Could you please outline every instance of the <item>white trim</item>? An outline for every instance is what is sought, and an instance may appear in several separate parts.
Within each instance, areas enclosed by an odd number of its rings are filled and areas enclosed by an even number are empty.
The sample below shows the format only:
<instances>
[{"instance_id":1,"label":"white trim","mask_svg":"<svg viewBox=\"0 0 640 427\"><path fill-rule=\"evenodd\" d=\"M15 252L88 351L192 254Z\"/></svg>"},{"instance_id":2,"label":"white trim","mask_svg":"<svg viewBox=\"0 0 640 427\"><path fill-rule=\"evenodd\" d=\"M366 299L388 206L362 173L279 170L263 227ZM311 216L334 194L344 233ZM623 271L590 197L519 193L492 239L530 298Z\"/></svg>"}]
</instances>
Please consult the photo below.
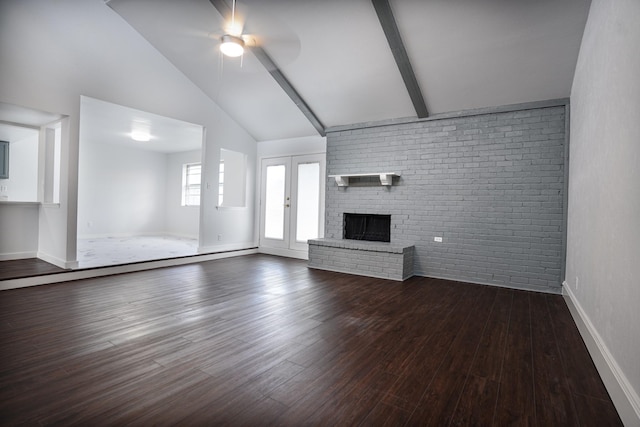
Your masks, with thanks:
<instances>
[{"instance_id":1,"label":"white trim","mask_svg":"<svg viewBox=\"0 0 640 427\"><path fill-rule=\"evenodd\" d=\"M161 238L165 237L174 238L180 238L192 240L198 240L198 235L190 235L165 231L160 231L156 232L128 233L110 233L88 234L78 235L77 238L79 240L94 239L104 239L106 238L123 239L150 237L156 237ZM192 207L197 208L197 205Z\"/></svg>"},{"instance_id":2,"label":"white trim","mask_svg":"<svg viewBox=\"0 0 640 427\"><path fill-rule=\"evenodd\" d=\"M576 324L598 371L624 424L628 426L640 426L640 397L628 380L624 373L607 347L596 329L565 280L563 284L563 295Z\"/></svg>"},{"instance_id":3,"label":"white trim","mask_svg":"<svg viewBox=\"0 0 640 427\"><path fill-rule=\"evenodd\" d=\"M246 242L242 243L237 243L221 245L205 246L198 246L198 253L203 255L210 254L215 254L221 252L243 250L256 250L256 252L252 252L257 254L257 250L256 245L252 242Z\"/></svg>"},{"instance_id":4,"label":"white trim","mask_svg":"<svg viewBox=\"0 0 640 427\"><path fill-rule=\"evenodd\" d=\"M299 259L304 260L308 260L308 251L301 251L283 248L275 248L262 246L258 248L258 252L260 253L291 258Z\"/></svg>"},{"instance_id":5,"label":"white trim","mask_svg":"<svg viewBox=\"0 0 640 427\"><path fill-rule=\"evenodd\" d=\"M39 251L37 253L37 258L64 269L73 269L78 267L78 261L67 261Z\"/></svg>"},{"instance_id":6,"label":"white trim","mask_svg":"<svg viewBox=\"0 0 640 427\"><path fill-rule=\"evenodd\" d=\"M249 208L246 206L227 206L221 205L223 206L218 205L217 204L215 208L218 210L239 211L246 210Z\"/></svg>"},{"instance_id":7,"label":"white trim","mask_svg":"<svg viewBox=\"0 0 640 427\"><path fill-rule=\"evenodd\" d=\"M326 156L326 151L322 151L314 152L316 151L312 152L283 152L279 154L275 155L276 154L272 155L261 156L258 160L286 157L290 157L311 156L322 155Z\"/></svg>"},{"instance_id":8,"label":"white trim","mask_svg":"<svg viewBox=\"0 0 640 427\"><path fill-rule=\"evenodd\" d=\"M18 201L4 200L0 200L0 206L38 206L42 204L40 202L30 201Z\"/></svg>"},{"instance_id":9,"label":"white trim","mask_svg":"<svg viewBox=\"0 0 640 427\"><path fill-rule=\"evenodd\" d=\"M6 290L40 285L78 280L132 272L142 271L166 267L182 265L233 257L258 253L256 248L236 251L201 255L138 263L88 269L84 269L66 272L0 281L0 290Z\"/></svg>"},{"instance_id":10,"label":"white trim","mask_svg":"<svg viewBox=\"0 0 640 427\"><path fill-rule=\"evenodd\" d=\"M35 251L27 251L23 252L17 252L0 254L0 261L16 260L23 259L36 258L37 256L37 252Z\"/></svg>"}]
</instances>

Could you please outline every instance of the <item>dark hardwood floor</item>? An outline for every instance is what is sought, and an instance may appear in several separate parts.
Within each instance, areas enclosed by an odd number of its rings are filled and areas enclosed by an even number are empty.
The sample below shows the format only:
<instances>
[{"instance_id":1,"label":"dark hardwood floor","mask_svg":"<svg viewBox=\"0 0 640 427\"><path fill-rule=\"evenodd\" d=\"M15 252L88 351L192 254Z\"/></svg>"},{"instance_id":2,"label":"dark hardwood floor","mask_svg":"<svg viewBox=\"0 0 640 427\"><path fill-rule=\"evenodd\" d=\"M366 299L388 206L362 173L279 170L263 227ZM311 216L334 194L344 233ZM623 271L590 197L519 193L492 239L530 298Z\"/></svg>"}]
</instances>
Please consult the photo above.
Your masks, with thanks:
<instances>
[{"instance_id":1,"label":"dark hardwood floor","mask_svg":"<svg viewBox=\"0 0 640 427\"><path fill-rule=\"evenodd\" d=\"M254 255L170 268L0 292L0 424L5 425L288 425L391 425L464 425L613 426L622 425L561 296L542 294L418 277L402 283L307 269L305 262L262 255Z\"/></svg>"},{"instance_id":2,"label":"dark hardwood floor","mask_svg":"<svg viewBox=\"0 0 640 427\"><path fill-rule=\"evenodd\" d=\"M58 273L68 271L58 267L37 258L27 258L29 259L24 259L0 261L0 280L4 280L11 279Z\"/></svg>"}]
</instances>

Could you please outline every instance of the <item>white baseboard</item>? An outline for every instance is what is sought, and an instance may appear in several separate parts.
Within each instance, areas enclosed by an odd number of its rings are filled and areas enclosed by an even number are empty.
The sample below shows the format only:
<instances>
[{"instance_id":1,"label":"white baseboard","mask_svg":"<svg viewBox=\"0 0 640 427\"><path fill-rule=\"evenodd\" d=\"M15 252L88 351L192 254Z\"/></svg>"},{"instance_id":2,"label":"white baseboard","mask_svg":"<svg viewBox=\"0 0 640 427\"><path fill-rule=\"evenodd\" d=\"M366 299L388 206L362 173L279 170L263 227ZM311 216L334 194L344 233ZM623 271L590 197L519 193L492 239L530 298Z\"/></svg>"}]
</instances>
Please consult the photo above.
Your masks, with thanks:
<instances>
[{"instance_id":1,"label":"white baseboard","mask_svg":"<svg viewBox=\"0 0 640 427\"><path fill-rule=\"evenodd\" d=\"M259 247L259 253L263 253L266 254L279 256L292 258L304 260L308 260L308 251L300 251L288 249L273 248L263 247Z\"/></svg>"},{"instance_id":2,"label":"white baseboard","mask_svg":"<svg viewBox=\"0 0 640 427\"><path fill-rule=\"evenodd\" d=\"M39 251L37 254L37 258L64 269L73 269L78 267L78 261L67 261Z\"/></svg>"},{"instance_id":3,"label":"white baseboard","mask_svg":"<svg viewBox=\"0 0 640 427\"><path fill-rule=\"evenodd\" d=\"M628 380L626 376L605 344L598 332L566 282L563 282L563 295L580 333L585 343L597 369L625 426L640 426L640 397Z\"/></svg>"},{"instance_id":4,"label":"white baseboard","mask_svg":"<svg viewBox=\"0 0 640 427\"><path fill-rule=\"evenodd\" d=\"M33 251L26 251L24 252L20 252L6 253L0 254L0 261L17 260L21 259L36 258L37 256L37 252Z\"/></svg>"},{"instance_id":5,"label":"white baseboard","mask_svg":"<svg viewBox=\"0 0 640 427\"><path fill-rule=\"evenodd\" d=\"M220 245L204 246L199 246L197 250L199 254L209 254L230 251L245 250L252 249L256 249L256 245L252 242L246 242L242 243L237 243Z\"/></svg>"},{"instance_id":6,"label":"white baseboard","mask_svg":"<svg viewBox=\"0 0 640 427\"><path fill-rule=\"evenodd\" d=\"M153 261L113 266L74 270L53 274L6 280L0 281L0 290L4 290L78 280L83 279L113 275L117 274L148 270L166 267L175 266L240 256L254 254L258 253L257 249L253 248L254 249L240 250L229 252L207 254Z\"/></svg>"},{"instance_id":7,"label":"white baseboard","mask_svg":"<svg viewBox=\"0 0 640 427\"><path fill-rule=\"evenodd\" d=\"M173 233L164 231L157 232L131 233L108 233L88 234L78 235L77 239L81 240L98 239L112 238L116 239L119 238L126 239L140 237L164 237L162 236L171 237L189 239L197 240L199 236L195 235L190 235L177 233Z\"/></svg>"}]
</instances>

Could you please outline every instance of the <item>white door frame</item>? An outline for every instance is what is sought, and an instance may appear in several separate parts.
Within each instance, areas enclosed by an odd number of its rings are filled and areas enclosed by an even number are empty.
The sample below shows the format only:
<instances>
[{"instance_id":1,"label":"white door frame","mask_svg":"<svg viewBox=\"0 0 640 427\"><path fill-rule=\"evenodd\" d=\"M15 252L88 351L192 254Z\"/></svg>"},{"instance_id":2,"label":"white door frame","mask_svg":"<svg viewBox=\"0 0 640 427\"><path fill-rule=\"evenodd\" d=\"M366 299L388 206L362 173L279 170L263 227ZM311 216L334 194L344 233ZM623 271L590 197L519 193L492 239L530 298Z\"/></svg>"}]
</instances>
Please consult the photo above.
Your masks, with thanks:
<instances>
[{"instance_id":1,"label":"white door frame","mask_svg":"<svg viewBox=\"0 0 640 427\"><path fill-rule=\"evenodd\" d=\"M291 189L290 185L291 181L291 157L278 157L274 158L262 159L261 163L260 178L260 208L259 213L260 223L259 246L274 249L289 249L290 216L291 212L290 205L290 199ZM274 239L265 237L265 218L264 207L266 192L266 178L267 168L271 166L278 166L281 165L285 166L285 180L284 199L281 201L284 207L283 226L283 239Z\"/></svg>"},{"instance_id":2,"label":"white door frame","mask_svg":"<svg viewBox=\"0 0 640 427\"><path fill-rule=\"evenodd\" d=\"M320 163L319 174L319 225L318 236L323 238L324 234L326 168L326 153L317 154L282 156L261 159L260 178L259 225L259 252L281 256L303 259L308 259L308 247L307 243L296 242L297 194L297 173L299 164ZM287 179L284 203L289 205L285 211L285 227L283 240L265 239L264 234L265 226L264 207L266 172L267 166L277 165L284 164L287 169L286 174Z\"/></svg>"}]
</instances>

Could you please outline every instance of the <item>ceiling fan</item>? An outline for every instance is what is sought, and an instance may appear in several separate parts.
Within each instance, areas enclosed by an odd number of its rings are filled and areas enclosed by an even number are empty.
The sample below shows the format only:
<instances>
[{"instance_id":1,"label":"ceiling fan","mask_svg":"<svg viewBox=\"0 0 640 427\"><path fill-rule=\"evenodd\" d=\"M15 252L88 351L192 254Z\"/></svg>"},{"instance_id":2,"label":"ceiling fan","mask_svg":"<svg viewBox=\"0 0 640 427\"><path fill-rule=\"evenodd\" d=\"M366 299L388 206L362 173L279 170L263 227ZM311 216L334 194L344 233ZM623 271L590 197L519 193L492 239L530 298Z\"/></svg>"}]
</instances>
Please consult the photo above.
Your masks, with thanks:
<instances>
[{"instance_id":1,"label":"ceiling fan","mask_svg":"<svg viewBox=\"0 0 640 427\"><path fill-rule=\"evenodd\" d=\"M221 41L219 49L225 55L229 57L236 57L240 56L244 53L245 43L242 33L243 26L238 24L236 21L236 0L232 0L231 21L225 25L225 34L223 34L220 40Z\"/></svg>"},{"instance_id":2,"label":"ceiling fan","mask_svg":"<svg viewBox=\"0 0 640 427\"><path fill-rule=\"evenodd\" d=\"M300 51L300 41L286 23L274 18L264 4L262 5L257 1L253 2L249 1L238 4L235 0L231 0L231 8L226 0L208 0L222 16L224 21L221 30L209 33L209 37L217 42L217 46L223 57L234 58L243 57L247 50L252 50L255 55L265 55L264 48L268 48L269 52L277 58L279 64L283 65L292 61L297 57ZM246 31L249 26L252 32ZM250 7L245 3L251 3Z\"/></svg>"}]
</instances>

